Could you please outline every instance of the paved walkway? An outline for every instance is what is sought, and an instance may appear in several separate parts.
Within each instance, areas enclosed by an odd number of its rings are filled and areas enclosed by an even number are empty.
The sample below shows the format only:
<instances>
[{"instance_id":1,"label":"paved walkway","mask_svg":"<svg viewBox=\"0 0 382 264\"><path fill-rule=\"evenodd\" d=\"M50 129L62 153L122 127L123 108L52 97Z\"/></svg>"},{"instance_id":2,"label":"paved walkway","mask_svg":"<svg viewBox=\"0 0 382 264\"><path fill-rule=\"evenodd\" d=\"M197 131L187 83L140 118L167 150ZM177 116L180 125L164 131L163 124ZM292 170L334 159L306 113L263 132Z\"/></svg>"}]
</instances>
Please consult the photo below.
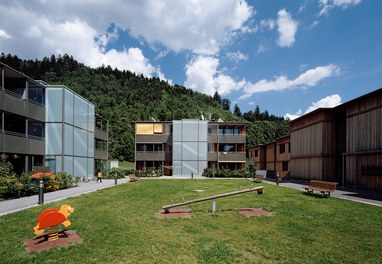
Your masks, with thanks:
<instances>
[{"instance_id":1,"label":"paved walkway","mask_svg":"<svg viewBox=\"0 0 382 264\"><path fill-rule=\"evenodd\" d=\"M76 187L58 191L46 193L44 195L44 204L83 194L114 186L115 184L115 179L103 179L102 182L91 181L87 183L80 182L78 187ZM1 201L0 204L0 215L2 215L22 210L33 207L38 206L38 195L29 196L17 199ZM125 178L121 179L118 179L117 183L119 184L129 182L129 178Z\"/></svg>"},{"instance_id":2,"label":"paved walkway","mask_svg":"<svg viewBox=\"0 0 382 264\"><path fill-rule=\"evenodd\" d=\"M377 191L361 189L341 187L337 187L336 192L332 192L331 196L336 198L354 201L363 203L382 207L382 191ZM309 182L307 181L290 180L286 180L279 183L279 186L296 189L298 190L305 191L302 186L307 186ZM264 180L265 183L276 184L273 180Z\"/></svg>"},{"instance_id":3,"label":"paved walkway","mask_svg":"<svg viewBox=\"0 0 382 264\"><path fill-rule=\"evenodd\" d=\"M80 182L78 187L47 193L44 196L44 204L83 194L114 186L116 181L114 180L103 179L102 183L91 181L87 183ZM349 200L382 207L382 191L374 191L349 188L343 188L339 187L336 191L332 193L332 196L337 198ZM33 207L38 206L38 195L30 196L12 200L0 201L0 215L3 215ZM288 180L280 182L279 186L296 189L304 192L303 186L307 186L308 182L292 180ZM153 178L144 178L147 179L189 179L191 178L177 177L165 177ZM130 182L128 178L118 179L118 184ZM272 184L276 184L274 181L265 179L263 183ZM194 177L194 179L209 179L204 177ZM222 178L214 178L218 180Z\"/></svg>"}]
</instances>

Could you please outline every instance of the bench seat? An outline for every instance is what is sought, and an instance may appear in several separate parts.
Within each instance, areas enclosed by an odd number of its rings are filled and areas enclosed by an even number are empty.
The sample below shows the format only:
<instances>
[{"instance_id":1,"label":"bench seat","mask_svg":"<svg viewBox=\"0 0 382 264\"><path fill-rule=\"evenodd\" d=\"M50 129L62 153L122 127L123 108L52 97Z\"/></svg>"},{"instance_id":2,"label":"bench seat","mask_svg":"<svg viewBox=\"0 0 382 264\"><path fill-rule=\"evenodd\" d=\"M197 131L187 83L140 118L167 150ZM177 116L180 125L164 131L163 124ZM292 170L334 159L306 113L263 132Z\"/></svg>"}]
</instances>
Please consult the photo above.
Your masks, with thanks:
<instances>
[{"instance_id":1,"label":"bench seat","mask_svg":"<svg viewBox=\"0 0 382 264\"><path fill-rule=\"evenodd\" d=\"M128 176L130 180L130 182L138 181L139 178L134 174L129 174Z\"/></svg>"},{"instance_id":2,"label":"bench seat","mask_svg":"<svg viewBox=\"0 0 382 264\"><path fill-rule=\"evenodd\" d=\"M313 193L314 190L321 192L324 196L330 196L330 193L335 191L337 183L338 182L332 182L316 180L311 180L309 184L309 186L304 186L303 188L309 193Z\"/></svg>"}]
</instances>

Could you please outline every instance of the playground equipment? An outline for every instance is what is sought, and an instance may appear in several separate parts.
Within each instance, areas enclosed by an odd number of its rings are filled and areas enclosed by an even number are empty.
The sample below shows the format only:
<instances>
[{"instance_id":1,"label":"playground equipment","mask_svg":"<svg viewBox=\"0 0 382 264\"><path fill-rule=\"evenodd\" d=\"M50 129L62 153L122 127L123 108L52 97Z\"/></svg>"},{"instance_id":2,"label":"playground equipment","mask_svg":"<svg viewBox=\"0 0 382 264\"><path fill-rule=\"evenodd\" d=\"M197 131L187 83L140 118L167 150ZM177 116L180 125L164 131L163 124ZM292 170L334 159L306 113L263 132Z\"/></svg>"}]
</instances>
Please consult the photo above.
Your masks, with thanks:
<instances>
[{"instance_id":1,"label":"playground equipment","mask_svg":"<svg viewBox=\"0 0 382 264\"><path fill-rule=\"evenodd\" d=\"M249 192L257 191L258 194L262 194L263 190L263 186L259 186L259 187L252 188L243 190L226 193L221 194L207 197L191 200L186 201L179 203L168 205L163 206L162 208L164 211L164 213L169 213L169 209L185 205L201 202L210 200L214 200L220 198L236 195ZM216 209L216 203L213 203L213 212L215 207Z\"/></svg>"},{"instance_id":2,"label":"playground equipment","mask_svg":"<svg viewBox=\"0 0 382 264\"><path fill-rule=\"evenodd\" d=\"M48 241L53 241L58 239L58 224L62 224L66 227L70 226L71 222L67 218L70 214L74 212L74 208L69 205L61 205L60 210L54 209L49 209L44 211L39 215L38 220L36 225L33 229L35 235L41 235L44 231L44 229L48 228Z\"/></svg>"}]
</instances>

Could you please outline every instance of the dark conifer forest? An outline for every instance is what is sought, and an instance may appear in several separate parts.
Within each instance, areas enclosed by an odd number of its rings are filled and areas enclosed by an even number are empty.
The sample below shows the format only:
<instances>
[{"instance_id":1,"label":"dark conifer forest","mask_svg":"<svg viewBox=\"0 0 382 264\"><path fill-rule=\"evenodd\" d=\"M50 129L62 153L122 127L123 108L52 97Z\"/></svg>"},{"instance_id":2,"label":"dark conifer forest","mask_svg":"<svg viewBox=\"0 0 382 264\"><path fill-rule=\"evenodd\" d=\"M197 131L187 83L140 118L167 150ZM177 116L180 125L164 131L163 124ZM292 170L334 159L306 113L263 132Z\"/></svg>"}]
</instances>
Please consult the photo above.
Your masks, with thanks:
<instances>
[{"instance_id":1,"label":"dark conifer forest","mask_svg":"<svg viewBox=\"0 0 382 264\"><path fill-rule=\"evenodd\" d=\"M225 121L247 122L247 146L270 143L278 138L289 134L289 123L281 117L269 114L267 110L262 112L257 105L252 111L242 113L238 105L232 107L229 99L224 99L216 92L214 96L209 96L178 85L171 85L157 77L149 78L124 70L113 69L109 66L104 66L94 69L78 62L71 56L67 55L46 57L42 60L23 60L14 55L1 53L0 61L36 80L42 80L50 84L60 84L66 86L95 104L97 114L109 120L109 158L121 160L134 161L134 130L133 121L167 121L183 119L200 119L202 115L206 118L210 115L213 121L220 118ZM233 113L229 109L233 107Z\"/></svg>"}]
</instances>

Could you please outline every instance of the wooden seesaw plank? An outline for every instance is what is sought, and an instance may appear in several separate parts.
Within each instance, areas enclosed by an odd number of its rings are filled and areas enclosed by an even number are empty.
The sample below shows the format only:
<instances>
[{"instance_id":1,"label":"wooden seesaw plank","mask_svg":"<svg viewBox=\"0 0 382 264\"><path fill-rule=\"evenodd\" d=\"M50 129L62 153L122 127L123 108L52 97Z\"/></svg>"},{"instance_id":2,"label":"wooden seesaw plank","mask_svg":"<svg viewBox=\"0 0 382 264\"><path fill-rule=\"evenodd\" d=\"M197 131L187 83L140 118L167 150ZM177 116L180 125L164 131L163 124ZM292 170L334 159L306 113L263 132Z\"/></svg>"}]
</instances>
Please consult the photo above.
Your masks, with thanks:
<instances>
[{"instance_id":1,"label":"wooden seesaw plank","mask_svg":"<svg viewBox=\"0 0 382 264\"><path fill-rule=\"evenodd\" d=\"M169 213L169 209L172 208L185 205L201 202L209 200L211 200L224 197L236 195L249 192L257 191L259 193L257 194L262 194L263 188L263 186L259 186L259 187L252 188L243 190L226 193L211 196L207 197L200 198L179 203L172 204L170 205L166 205L162 207L165 213Z\"/></svg>"}]
</instances>

